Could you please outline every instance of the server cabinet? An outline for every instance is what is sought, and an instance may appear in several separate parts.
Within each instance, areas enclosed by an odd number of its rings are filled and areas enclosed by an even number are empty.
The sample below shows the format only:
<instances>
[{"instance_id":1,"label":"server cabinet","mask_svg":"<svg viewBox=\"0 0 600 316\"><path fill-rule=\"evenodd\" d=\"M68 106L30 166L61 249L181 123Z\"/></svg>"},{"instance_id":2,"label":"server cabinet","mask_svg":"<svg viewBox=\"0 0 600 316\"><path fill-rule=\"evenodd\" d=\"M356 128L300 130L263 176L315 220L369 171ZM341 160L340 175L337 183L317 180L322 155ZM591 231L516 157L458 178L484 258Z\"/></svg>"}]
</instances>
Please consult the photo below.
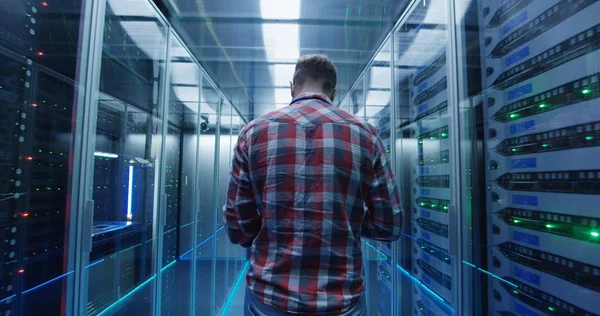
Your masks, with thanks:
<instances>
[{"instance_id":1,"label":"server cabinet","mask_svg":"<svg viewBox=\"0 0 600 316\"><path fill-rule=\"evenodd\" d=\"M513 1L479 1L481 8L479 18L481 33L481 74L483 85L483 115L486 123L485 130L486 201L488 221L487 251L489 271L498 276L491 284L488 294L489 307L487 313L517 314L521 315L556 314L596 315L600 309L599 222L597 207L600 197L600 164L596 158L600 152L599 85L600 2L591 0Z\"/></svg>"}]
</instances>

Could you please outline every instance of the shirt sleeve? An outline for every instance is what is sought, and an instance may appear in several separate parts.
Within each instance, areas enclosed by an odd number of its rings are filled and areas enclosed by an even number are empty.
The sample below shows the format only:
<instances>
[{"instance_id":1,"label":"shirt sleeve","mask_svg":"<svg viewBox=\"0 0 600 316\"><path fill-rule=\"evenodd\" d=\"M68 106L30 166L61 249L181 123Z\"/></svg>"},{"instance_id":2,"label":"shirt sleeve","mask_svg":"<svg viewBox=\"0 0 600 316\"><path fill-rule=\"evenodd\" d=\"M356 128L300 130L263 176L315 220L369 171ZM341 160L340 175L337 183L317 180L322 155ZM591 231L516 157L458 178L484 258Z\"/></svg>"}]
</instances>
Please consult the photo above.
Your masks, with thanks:
<instances>
[{"instance_id":1,"label":"shirt sleeve","mask_svg":"<svg viewBox=\"0 0 600 316\"><path fill-rule=\"evenodd\" d=\"M248 162L248 150L244 128L243 129L233 150L233 159L230 174L230 180L226 203L223 209L223 217L226 227L228 236L231 242L235 244L239 244L244 247L250 247L261 228L261 219L256 206L256 202L250 178Z\"/></svg>"},{"instance_id":2,"label":"shirt sleeve","mask_svg":"<svg viewBox=\"0 0 600 316\"><path fill-rule=\"evenodd\" d=\"M366 198L366 215L363 222L361 235L366 238L383 241L395 241L400 237L404 213L401 206L400 198L393 171L392 171L390 161L380 137L375 137L375 143L372 164L372 176L369 193Z\"/></svg>"}]
</instances>

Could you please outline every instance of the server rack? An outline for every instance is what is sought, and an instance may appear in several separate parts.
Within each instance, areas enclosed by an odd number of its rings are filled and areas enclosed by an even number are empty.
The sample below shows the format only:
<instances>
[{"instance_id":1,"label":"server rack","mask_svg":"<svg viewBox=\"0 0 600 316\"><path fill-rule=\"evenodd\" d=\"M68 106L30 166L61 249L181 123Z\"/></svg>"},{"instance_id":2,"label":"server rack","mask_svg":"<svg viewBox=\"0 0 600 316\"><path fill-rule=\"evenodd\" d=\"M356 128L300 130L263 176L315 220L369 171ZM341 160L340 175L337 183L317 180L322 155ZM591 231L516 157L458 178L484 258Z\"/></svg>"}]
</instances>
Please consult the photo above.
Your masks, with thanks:
<instances>
[{"instance_id":1,"label":"server rack","mask_svg":"<svg viewBox=\"0 0 600 316\"><path fill-rule=\"evenodd\" d=\"M597 17L600 13L600 2L591 0L565 0L539 1L533 0L485 1L481 2L482 48L482 73L484 92L484 117L487 122L485 134L486 145L485 149L488 223L488 253L489 271L502 278L494 280L489 292L489 313L529 315L556 314L597 315L598 311L600 272L599 242L600 218L595 210L600 198L600 166L594 157L600 153L599 142L600 125L598 121L600 91L598 85L600 30Z\"/></svg>"}]
</instances>

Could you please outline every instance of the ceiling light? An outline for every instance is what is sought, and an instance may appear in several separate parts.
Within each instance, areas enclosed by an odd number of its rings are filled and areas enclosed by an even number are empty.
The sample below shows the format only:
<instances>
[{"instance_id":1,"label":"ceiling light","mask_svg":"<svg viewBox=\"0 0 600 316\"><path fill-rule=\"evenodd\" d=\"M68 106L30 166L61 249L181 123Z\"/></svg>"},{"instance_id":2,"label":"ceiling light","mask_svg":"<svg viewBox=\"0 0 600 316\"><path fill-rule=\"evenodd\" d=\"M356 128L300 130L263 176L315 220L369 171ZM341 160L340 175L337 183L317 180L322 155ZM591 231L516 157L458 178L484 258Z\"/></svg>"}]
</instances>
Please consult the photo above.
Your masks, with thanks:
<instances>
[{"instance_id":1,"label":"ceiling light","mask_svg":"<svg viewBox=\"0 0 600 316\"><path fill-rule=\"evenodd\" d=\"M288 86L291 81L293 80L293 76L295 71L295 64L275 64L273 67L273 73L272 71L273 79L273 84L276 86Z\"/></svg>"},{"instance_id":2,"label":"ceiling light","mask_svg":"<svg viewBox=\"0 0 600 316\"><path fill-rule=\"evenodd\" d=\"M294 20L299 19L300 15L300 0L260 0L260 8L262 20L263 19Z\"/></svg>"},{"instance_id":3,"label":"ceiling light","mask_svg":"<svg viewBox=\"0 0 600 316\"><path fill-rule=\"evenodd\" d=\"M262 25L264 44L268 61L291 61L295 62L299 56L299 24L283 24L267 23Z\"/></svg>"}]
</instances>

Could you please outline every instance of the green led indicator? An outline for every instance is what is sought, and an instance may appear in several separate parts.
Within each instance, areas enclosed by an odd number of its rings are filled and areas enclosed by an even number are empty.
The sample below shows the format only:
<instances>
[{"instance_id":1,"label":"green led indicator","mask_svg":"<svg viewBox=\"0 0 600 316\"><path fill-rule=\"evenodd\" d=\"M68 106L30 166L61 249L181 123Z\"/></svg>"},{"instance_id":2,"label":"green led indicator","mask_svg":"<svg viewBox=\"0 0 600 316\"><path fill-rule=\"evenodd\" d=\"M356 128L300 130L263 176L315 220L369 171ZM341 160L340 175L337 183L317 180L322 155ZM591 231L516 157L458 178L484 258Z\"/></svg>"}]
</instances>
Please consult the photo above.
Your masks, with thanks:
<instances>
[{"instance_id":1,"label":"green led indicator","mask_svg":"<svg viewBox=\"0 0 600 316\"><path fill-rule=\"evenodd\" d=\"M446 137L449 135L446 133L442 133L441 135L442 137Z\"/></svg>"},{"instance_id":2,"label":"green led indicator","mask_svg":"<svg viewBox=\"0 0 600 316\"><path fill-rule=\"evenodd\" d=\"M517 113L511 113L509 117L513 119L518 118L520 115Z\"/></svg>"},{"instance_id":3,"label":"green led indicator","mask_svg":"<svg viewBox=\"0 0 600 316\"><path fill-rule=\"evenodd\" d=\"M431 140L435 140L436 138L437 137L432 137L434 136L430 137Z\"/></svg>"},{"instance_id":4,"label":"green led indicator","mask_svg":"<svg viewBox=\"0 0 600 316\"><path fill-rule=\"evenodd\" d=\"M591 89L587 89L587 88L583 90L582 89L582 94L586 95L591 93L592 92Z\"/></svg>"},{"instance_id":5,"label":"green led indicator","mask_svg":"<svg viewBox=\"0 0 600 316\"><path fill-rule=\"evenodd\" d=\"M518 150L515 148L510 149L513 151L511 152L515 152Z\"/></svg>"},{"instance_id":6,"label":"green led indicator","mask_svg":"<svg viewBox=\"0 0 600 316\"><path fill-rule=\"evenodd\" d=\"M546 228L552 228L555 226L551 224L546 224L546 226L545 224Z\"/></svg>"},{"instance_id":7,"label":"green led indicator","mask_svg":"<svg viewBox=\"0 0 600 316\"><path fill-rule=\"evenodd\" d=\"M420 203L421 206L425 206L425 203L421 202L423 203Z\"/></svg>"},{"instance_id":8,"label":"green led indicator","mask_svg":"<svg viewBox=\"0 0 600 316\"><path fill-rule=\"evenodd\" d=\"M556 309L553 307L549 307L547 308L551 311L554 311Z\"/></svg>"},{"instance_id":9,"label":"green led indicator","mask_svg":"<svg viewBox=\"0 0 600 316\"><path fill-rule=\"evenodd\" d=\"M447 257L444 259L447 261L450 259Z\"/></svg>"},{"instance_id":10,"label":"green led indicator","mask_svg":"<svg viewBox=\"0 0 600 316\"><path fill-rule=\"evenodd\" d=\"M592 234L591 235L594 237L598 237L599 235L599 233L594 231L590 233Z\"/></svg>"},{"instance_id":11,"label":"green led indicator","mask_svg":"<svg viewBox=\"0 0 600 316\"><path fill-rule=\"evenodd\" d=\"M438 206L436 204L432 204L431 206L432 208L436 208Z\"/></svg>"},{"instance_id":12,"label":"green led indicator","mask_svg":"<svg viewBox=\"0 0 600 316\"><path fill-rule=\"evenodd\" d=\"M541 104L540 103L539 108L543 108L542 109L547 107L547 105L545 104Z\"/></svg>"},{"instance_id":13,"label":"green led indicator","mask_svg":"<svg viewBox=\"0 0 600 316\"><path fill-rule=\"evenodd\" d=\"M448 206L444 206L443 208L444 210L448 210Z\"/></svg>"},{"instance_id":14,"label":"green led indicator","mask_svg":"<svg viewBox=\"0 0 600 316\"><path fill-rule=\"evenodd\" d=\"M515 294L518 294L518 291L517 290L513 290L514 295Z\"/></svg>"},{"instance_id":15,"label":"green led indicator","mask_svg":"<svg viewBox=\"0 0 600 316\"><path fill-rule=\"evenodd\" d=\"M594 139L594 137L592 136L587 136L584 138L588 141L590 141Z\"/></svg>"},{"instance_id":16,"label":"green led indicator","mask_svg":"<svg viewBox=\"0 0 600 316\"><path fill-rule=\"evenodd\" d=\"M423 140L419 140L419 144L423 144Z\"/></svg>"},{"instance_id":17,"label":"green led indicator","mask_svg":"<svg viewBox=\"0 0 600 316\"><path fill-rule=\"evenodd\" d=\"M515 223L519 223L522 221L520 220L516 219L512 221Z\"/></svg>"},{"instance_id":18,"label":"green led indicator","mask_svg":"<svg viewBox=\"0 0 600 316\"><path fill-rule=\"evenodd\" d=\"M542 147L546 148L547 147L550 145L545 143L541 145L543 146Z\"/></svg>"}]
</instances>

